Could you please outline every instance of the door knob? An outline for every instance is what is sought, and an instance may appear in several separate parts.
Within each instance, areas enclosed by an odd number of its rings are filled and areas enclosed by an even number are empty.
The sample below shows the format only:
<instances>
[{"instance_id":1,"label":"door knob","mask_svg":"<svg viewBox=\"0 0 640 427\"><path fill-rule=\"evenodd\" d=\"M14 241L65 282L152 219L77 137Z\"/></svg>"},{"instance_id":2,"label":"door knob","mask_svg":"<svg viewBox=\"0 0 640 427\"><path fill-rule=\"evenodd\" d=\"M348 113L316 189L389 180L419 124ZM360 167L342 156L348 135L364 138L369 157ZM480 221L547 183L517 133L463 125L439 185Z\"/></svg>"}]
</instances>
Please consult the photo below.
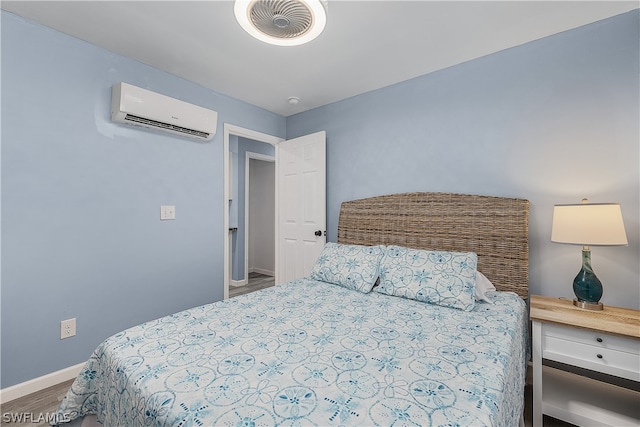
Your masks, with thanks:
<instances>
[{"instance_id":1,"label":"door knob","mask_svg":"<svg viewBox=\"0 0 640 427\"><path fill-rule=\"evenodd\" d=\"M320 230L315 231L314 235L318 237L322 236L322 231Z\"/></svg>"}]
</instances>

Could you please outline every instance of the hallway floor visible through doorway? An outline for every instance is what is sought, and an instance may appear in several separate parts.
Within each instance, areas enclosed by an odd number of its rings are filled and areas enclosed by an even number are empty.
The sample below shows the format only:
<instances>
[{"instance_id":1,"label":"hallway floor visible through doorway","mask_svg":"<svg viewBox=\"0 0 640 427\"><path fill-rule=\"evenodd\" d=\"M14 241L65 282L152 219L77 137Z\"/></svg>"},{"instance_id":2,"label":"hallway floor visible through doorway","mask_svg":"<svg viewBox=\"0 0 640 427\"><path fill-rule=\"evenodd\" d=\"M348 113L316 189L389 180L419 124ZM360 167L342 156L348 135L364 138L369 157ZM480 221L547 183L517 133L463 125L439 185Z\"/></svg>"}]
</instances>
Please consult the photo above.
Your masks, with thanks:
<instances>
[{"instance_id":1,"label":"hallway floor visible through doorway","mask_svg":"<svg viewBox=\"0 0 640 427\"><path fill-rule=\"evenodd\" d=\"M275 281L274 277L259 273L249 273L249 277L248 284L243 286L236 286L238 287L231 286L229 289L229 298L244 294L267 288L274 286Z\"/></svg>"}]
</instances>

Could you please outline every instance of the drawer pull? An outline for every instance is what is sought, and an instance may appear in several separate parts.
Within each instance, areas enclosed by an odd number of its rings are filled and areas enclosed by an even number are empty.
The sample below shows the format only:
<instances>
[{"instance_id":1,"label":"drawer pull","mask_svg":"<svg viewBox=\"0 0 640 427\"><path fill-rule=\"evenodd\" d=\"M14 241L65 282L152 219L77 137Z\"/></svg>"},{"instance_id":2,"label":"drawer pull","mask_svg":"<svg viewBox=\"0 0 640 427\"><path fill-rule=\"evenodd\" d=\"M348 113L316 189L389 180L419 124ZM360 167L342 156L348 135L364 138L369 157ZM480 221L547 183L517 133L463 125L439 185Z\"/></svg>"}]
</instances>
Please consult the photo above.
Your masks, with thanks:
<instances>
[{"instance_id":1,"label":"drawer pull","mask_svg":"<svg viewBox=\"0 0 640 427\"><path fill-rule=\"evenodd\" d=\"M597 340L596 341L600 343L604 342L603 341L603 339L599 337L595 339Z\"/></svg>"},{"instance_id":2,"label":"drawer pull","mask_svg":"<svg viewBox=\"0 0 640 427\"><path fill-rule=\"evenodd\" d=\"M604 358L603 357L602 354L597 354L597 358L600 359Z\"/></svg>"}]
</instances>

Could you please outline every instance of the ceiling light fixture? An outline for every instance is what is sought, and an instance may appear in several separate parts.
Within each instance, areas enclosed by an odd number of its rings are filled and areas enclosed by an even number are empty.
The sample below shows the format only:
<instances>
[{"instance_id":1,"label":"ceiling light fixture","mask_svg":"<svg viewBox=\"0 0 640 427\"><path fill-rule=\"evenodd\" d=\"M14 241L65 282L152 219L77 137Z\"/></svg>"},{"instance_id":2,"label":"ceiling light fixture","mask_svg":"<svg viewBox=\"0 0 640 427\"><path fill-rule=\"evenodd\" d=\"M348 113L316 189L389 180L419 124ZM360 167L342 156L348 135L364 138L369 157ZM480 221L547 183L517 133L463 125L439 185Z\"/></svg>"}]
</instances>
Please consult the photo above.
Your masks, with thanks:
<instances>
[{"instance_id":1,"label":"ceiling light fixture","mask_svg":"<svg viewBox=\"0 0 640 427\"><path fill-rule=\"evenodd\" d=\"M288 103L291 105L298 105L300 101L300 98L298 97L293 96L288 98Z\"/></svg>"},{"instance_id":2,"label":"ceiling light fixture","mask_svg":"<svg viewBox=\"0 0 640 427\"><path fill-rule=\"evenodd\" d=\"M267 43L282 46L294 46L306 43L316 38L323 31L326 24L326 1L318 0L235 0L234 11L237 20L244 30L254 37Z\"/></svg>"}]
</instances>

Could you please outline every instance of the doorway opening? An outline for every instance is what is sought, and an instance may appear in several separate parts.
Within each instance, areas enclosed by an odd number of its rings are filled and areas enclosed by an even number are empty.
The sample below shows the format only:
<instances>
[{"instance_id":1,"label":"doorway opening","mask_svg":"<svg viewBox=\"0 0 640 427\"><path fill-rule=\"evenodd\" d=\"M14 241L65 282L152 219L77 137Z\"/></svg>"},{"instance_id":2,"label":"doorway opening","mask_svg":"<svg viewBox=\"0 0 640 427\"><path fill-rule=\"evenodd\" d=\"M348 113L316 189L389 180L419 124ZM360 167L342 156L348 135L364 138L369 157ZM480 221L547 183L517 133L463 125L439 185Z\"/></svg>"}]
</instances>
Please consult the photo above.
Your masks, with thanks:
<instances>
[{"instance_id":1,"label":"doorway opening","mask_svg":"<svg viewBox=\"0 0 640 427\"><path fill-rule=\"evenodd\" d=\"M224 195L225 201L224 224L224 299L229 298L231 285L247 285L251 268L256 269L258 274L269 273L274 274L277 283L278 269L275 237L277 233L277 216L275 172L277 168L276 157L277 144L284 139L224 123ZM256 195L256 199L251 203L251 181L258 182L260 174L268 174L270 168L273 172L273 184L270 190L256 186L255 191L261 190L263 198L270 198L268 194L273 193L273 206L267 208L260 200L260 195ZM263 267L260 254L273 257L273 267ZM267 235L274 235L270 249L266 247L264 236L260 236L260 230ZM257 240L261 245L251 253L251 245ZM257 232L252 238L251 228ZM251 204L256 208L251 215ZM252 175L252 160L254 166ZM259 264L256 268L256 260Z\"/></svg>"},{"instance_id":2,"label":"doorway opening","mask_svg":"<svg viewBox=\"0 0 640 427\"><path fill-rule=\"evenodd\" d=\"M230 151L232 158L232 179L234 183L230 205L231 257L232 274L230 285L234 287L250 285L251 273L257 273L263 276L275 277L275 156L274 147L252 140L238 138L237 146L231 139ZM268 153L264 154L248 151L256 148ZM234 162L237 153L238 165Z\"/></svg>"}]
</instances>

